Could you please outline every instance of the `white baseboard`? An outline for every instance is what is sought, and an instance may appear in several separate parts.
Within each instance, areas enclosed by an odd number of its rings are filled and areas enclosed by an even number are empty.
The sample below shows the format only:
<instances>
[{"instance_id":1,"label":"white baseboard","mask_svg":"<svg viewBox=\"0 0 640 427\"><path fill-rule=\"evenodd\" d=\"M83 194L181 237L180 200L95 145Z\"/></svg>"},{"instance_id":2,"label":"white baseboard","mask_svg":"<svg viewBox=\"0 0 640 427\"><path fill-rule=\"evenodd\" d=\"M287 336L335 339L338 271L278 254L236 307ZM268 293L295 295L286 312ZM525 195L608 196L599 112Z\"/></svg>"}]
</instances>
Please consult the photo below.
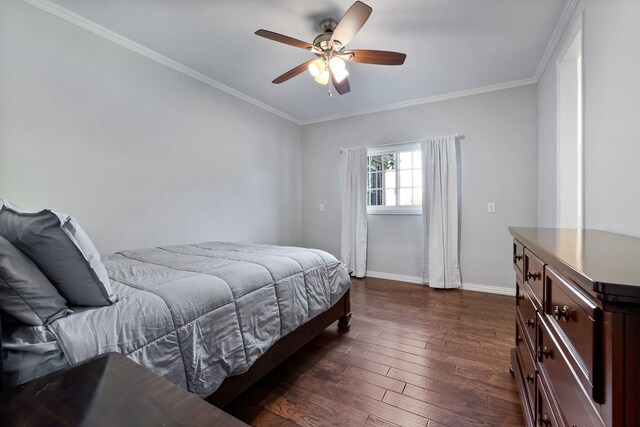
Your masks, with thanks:
<instances>
[{"instance_id":1,"label":"white baseboard","mask_svg":"<svg viewBox=\"0 0 640 427\"><path fill-rule=\"evenodd\" d=\"M510 288L492 285L477 284L471 283L463 282L462 287L463 290L510 296L515 296L515 288ZM417 284L423 284L421 277L401 275L390 273L371 271L366 271L366 277L385 279Z\"/></svg>"},{"instance_id":2,"label":"white baseboard","mask_svg":"<svg viewBox=\"0 0 640 427\"><path fill-rule=\"evenodd\" d=\"M510 296L516 296L516 289L492 285L478 284L463 282L462 286L463 290L478 292Z\"/></svg>"},{"instance_id":3,"label":"white baseboard","mask_svg":"<svg viewBox=\"0 0 640 427\"><path fill-rule=\"evenodd\" d=\"M383 279L392 280L410 283L419 284L423 284L421 277L410 276L388 273L371 271L367 270L366 273L366 277L376 278Z\"/></svg>"}]
</instances>

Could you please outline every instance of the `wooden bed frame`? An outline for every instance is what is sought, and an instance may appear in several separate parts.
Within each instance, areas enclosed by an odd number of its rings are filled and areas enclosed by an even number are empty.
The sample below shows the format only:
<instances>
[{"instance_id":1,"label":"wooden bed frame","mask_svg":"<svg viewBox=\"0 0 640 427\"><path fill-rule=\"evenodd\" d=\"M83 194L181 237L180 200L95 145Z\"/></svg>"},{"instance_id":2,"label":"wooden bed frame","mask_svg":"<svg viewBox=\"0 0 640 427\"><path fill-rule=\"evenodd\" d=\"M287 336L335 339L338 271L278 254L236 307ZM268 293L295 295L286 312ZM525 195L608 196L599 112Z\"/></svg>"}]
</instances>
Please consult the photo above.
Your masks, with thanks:
<instances>
[{"instance_id":1,"label":"wooden bed frame","mask_svg":"<svg viewBox=\"0 0 640 427\"><path fill-rule=\"evenodd\" d=\"M219 407L223 407L306 344L338 319L338 329L347 330L350 326L351 311L350 304L350 290L347 291L337 303L327 310L279 340L254 362L251 368L243 374L227 378L214 393L207 397L207 401ZM2 331L0 325L0 392L3 388Z\"/></svg>"},{"instance_id":2,"label":"wooden bed frame","mask_svg":"<svg viewBox=\"0 0 640 427\"><path fill-rule=\"evenodd\" d=\"M261 356L257 359L248 371L242 374L225 379L217 390L204 400L218 407L222 408L301 348L338 319L338 329L343 330L348 330L350 326L351 311L350 304L350 288L338 302L329 309L280 339Z\"/></svg>"}]
</instances>

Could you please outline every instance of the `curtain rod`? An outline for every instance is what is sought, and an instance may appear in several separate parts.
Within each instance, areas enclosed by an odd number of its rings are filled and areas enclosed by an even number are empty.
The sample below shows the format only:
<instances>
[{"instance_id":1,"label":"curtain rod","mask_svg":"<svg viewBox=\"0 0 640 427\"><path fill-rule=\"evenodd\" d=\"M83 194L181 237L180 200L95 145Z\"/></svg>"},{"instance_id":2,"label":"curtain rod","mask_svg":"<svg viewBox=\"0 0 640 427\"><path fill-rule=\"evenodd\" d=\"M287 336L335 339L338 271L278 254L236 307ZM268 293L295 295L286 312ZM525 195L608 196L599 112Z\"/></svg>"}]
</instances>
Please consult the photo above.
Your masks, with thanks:
<instances>
[{"instance_id":1,"label":"curtain rod","mask_svg":"<svg viewBox=\"0 0 640 427\"><path fill-rule=\"evenodd\" d=\"M402 142L396 143L382 144L368 147L368 148L372 148L388 146L399 145L405 144L413 142L417 142L421 140L417 140L415 141ZM465 139L465 135L458 133L454 133L453 135L456 140L461 140ZM344 152L344 148L340 148L338 152L343 153Z\"/></svg>"}]
</instances>

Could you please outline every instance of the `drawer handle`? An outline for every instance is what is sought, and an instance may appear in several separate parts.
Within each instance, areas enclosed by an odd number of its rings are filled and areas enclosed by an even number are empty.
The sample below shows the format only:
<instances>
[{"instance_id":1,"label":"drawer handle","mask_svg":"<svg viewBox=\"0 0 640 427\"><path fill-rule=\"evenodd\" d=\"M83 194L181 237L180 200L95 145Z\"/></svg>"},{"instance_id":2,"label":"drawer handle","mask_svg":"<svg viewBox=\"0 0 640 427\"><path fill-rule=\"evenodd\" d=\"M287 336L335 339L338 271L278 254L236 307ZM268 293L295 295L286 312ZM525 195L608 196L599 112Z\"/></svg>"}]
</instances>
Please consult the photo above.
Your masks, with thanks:
<instances>
[{"instance_id":1,"label":"drawer handle","mask_svg":"<svg viewBox=\"0 0 640 427\"><path fill-rule=\"evenodd\" d=\"M517 336L516 339L516 345L517 345L523 342L523 338L521 336Z\"/></svg>"},{"instance_id":2,"label":"drawer handle","mask_svg":"<svg viewBox=\"0 0 640 427\"><path fill-rule=\"evenodd\" d=\"M569 322L571 314L571 311L569 307L565 305L562 308L556 305L554 311L554 316L556 320L560 320L562 318L565 322Z\"/></svg>"},{"instance_id":3,"label":"drawer handle","mask_svg":"<svg viewBox=\"0 0 640 427\"><path fill-rule=\"evenodd\" d=\"M526 324L528 327L535 328L535 319L528 319L527 321L526 319Z\"/></svg>"},{"instance_id":4,"label":"drawer handle","mask_svg":"<svg viewBox=\"0 0 640 427\"><path fill-rule=\"evenodd\" d=\"M514 264L515 263L520 260L522 260L523 256L521 255L514 255L513 260Z\"/></svg>"},{"instance_id":5,"label":"drawer handle","mask_svg":"<svg viewBox=\"0 0 640 427\"><path fill-rule=\"evenodd\" d=\"M531 280L533 281L541 279L541 274L540 272L536 273L527 272L527 280Z\"/></svg>"},{"instance_id":6,"label":"drawer handle","mask_svg":"<svg viewBox=\"0 0 640 427\"><path fill-rule=\"evenodd\" d=\"M544 347L538 346L539 361L542 362L544 357L544 359L548 358L552 356L552 350L548 348L545 345Z\"/></svg>"},{"instance_id":7,"label":"drawer handle","mask_svg":"<svg viewBox=\"0 0 640 427\"><path fill-rule=\"evenodd\" d=\"M533 374L527 374L526 376L526 380L531 383L533 384L535 382L535 378Z\"/></svg>"},{"instance_id":8,"label":"drawer handle","mask_svg":"<svg viewBox=\"0 0 640 427\"><path fill-rule=\"evenodd\" d=\"M551 421L549 417L545 414L538 420L538 424L541 426L547 426L551 425Z\"/></svg>"},{"instance_id":9,"label":"drawer handle","mask_svg":"<svg viewBox=\"0 0 640 427\"><path fill-rule=\"evenodd\" d=\"M523 301L524 299L524 295L520 294L516 296L516 299L519 301Z\"/></svg>"}]
</instances>

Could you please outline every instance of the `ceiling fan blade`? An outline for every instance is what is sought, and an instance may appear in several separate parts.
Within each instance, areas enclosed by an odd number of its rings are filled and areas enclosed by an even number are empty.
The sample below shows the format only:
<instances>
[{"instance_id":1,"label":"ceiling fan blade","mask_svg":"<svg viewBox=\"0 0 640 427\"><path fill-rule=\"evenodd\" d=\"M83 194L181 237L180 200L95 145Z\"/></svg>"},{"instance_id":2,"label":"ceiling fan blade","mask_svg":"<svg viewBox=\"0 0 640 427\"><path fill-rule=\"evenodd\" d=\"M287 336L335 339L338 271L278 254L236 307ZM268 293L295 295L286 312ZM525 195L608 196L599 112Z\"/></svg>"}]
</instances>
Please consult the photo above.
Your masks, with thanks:
<instances>
[{"instance_id":1,"label":"ceiling fan blade","mask_svg":"<svg viewBox=\"0 0 640 427\"><path fill-rule=\"evenodd\" d=\"M331 79L334 86L337 92L341 95L348 93L350 90L350 85L348 79L345 77L341 82L337 82L332 72L331 74Z\"/></svg>"},{"instance_id":2,"label":"ceiling fan blade","mask_svg":"<svg viewBox=\"0 0 640 427\"><path fill-rule=\"evenodd\" d=\"M338 24L333 33L331 39L331 43L338 41L344 47L355 35L362 27L368 19L372 11L371 7L357 0L347 11Z\"/></svg>"},{"instance_id":3,"label":"ceiling fan blade","mask_svg":"<svg viewBox=\"0 0 640 427\"><path fill-rule=\"evenodd\" d=\"M294 77L308 69L309 64L313 61L313 59L308 61L297 66L281 75L271 82L275 84L279 84L284 82Z\"/></svg>"},{"instance_id":4,"label":"ceiling fan blade","mask_svg":"<svg viewBox=\"0 0 640 427\"><path fill-rule=\"evenodd\" d=\"M262 29L260 29L255 32L256 35L275 41L296 47L304 49L311 50L314 48L311 44L294 38L270 31Z\"/></svg>"},{"instance_id":5,"label":"ceiling fan blade","mask_svg":"<svg viewBox=\"0 0 640 427\"><path fill-rule=\"evenodd\" d=\"M351 61L360 63L384 65L402 65L406 58L406 54L397 52L374 50L351 50L349 51L345 51L342 56Z\"/></svg>"}]
</instances>

